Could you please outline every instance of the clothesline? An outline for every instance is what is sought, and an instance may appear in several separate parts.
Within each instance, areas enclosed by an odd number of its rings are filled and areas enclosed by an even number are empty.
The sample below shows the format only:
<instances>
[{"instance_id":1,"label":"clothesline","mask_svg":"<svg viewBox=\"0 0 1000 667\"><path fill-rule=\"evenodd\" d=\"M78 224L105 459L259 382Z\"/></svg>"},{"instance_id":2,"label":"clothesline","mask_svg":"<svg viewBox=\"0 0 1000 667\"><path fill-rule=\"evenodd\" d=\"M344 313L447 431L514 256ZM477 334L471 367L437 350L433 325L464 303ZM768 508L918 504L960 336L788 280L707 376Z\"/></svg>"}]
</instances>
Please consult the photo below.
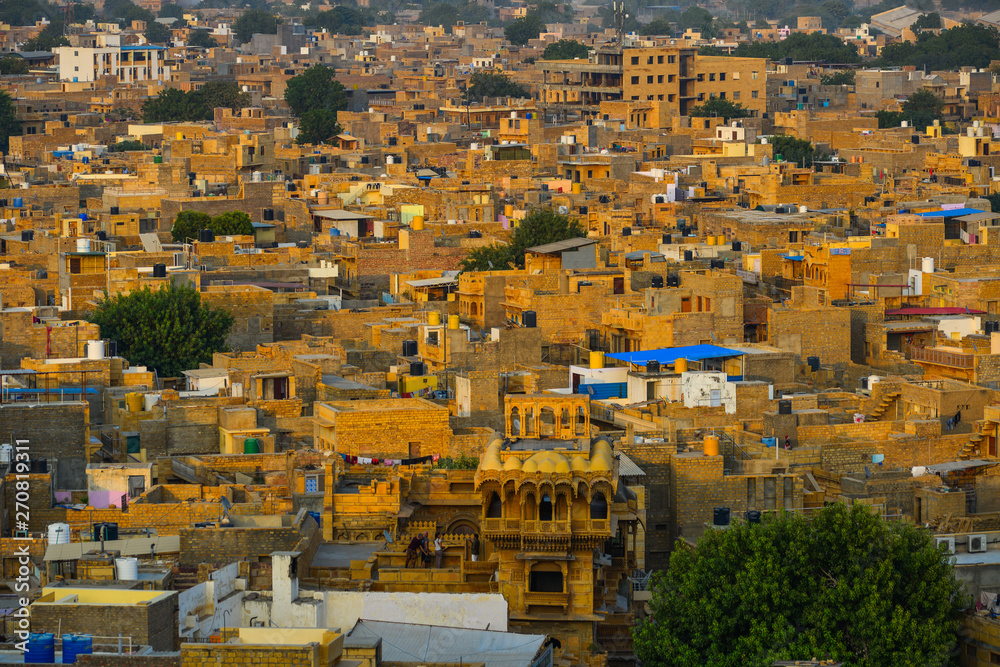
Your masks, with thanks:
<instances>
[{"instance_id":1,"label":"clothesline","mask_svg":"<svg viewBox=\"0 0 1000 667\"><path fill-rule=\"evenodd\" d=\"M344 460L348 464L393 466L400 465L415 465L432 462L437 462L440 458L439 454L413 458L403 459L384 459L353 456L338 453Z\"/></svg>"}]
</instances>

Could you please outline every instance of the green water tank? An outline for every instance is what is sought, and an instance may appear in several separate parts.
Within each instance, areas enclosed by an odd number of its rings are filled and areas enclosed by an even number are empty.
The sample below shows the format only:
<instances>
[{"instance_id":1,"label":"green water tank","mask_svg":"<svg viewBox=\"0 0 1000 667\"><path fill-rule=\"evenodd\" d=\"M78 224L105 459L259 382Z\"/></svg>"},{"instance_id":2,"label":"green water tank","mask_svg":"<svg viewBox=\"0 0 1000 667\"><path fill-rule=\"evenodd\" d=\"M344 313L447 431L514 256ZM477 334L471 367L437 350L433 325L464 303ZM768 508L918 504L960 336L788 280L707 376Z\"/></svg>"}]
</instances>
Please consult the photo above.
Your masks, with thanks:
<instances>
[{"instance_id":1,"label":"green water tank","mask_svg":"<svg viewBox=\"0 0 1000 667\"><path fill-rule=\"evenodd\" d=\"M246 438L244 442L244 454L255 454L260 453L259 441L255 438Z\"/></svg>"}]
</instances>

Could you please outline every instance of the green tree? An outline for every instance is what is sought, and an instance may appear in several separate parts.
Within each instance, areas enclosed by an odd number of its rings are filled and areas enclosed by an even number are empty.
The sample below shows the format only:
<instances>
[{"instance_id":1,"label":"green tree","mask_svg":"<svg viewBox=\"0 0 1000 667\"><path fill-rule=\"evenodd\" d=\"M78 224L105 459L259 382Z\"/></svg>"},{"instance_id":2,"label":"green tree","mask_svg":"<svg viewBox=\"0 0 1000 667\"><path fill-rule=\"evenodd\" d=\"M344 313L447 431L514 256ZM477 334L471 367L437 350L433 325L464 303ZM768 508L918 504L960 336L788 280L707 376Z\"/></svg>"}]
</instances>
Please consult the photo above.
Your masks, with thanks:
<instances>
[{"instance_id":1,"label":"green tree","mask_svg":"<svg viewBox=\"0 0 1000 667\"><path fill-rule=\"evenodd\" d=\"M740 104L721 98L710 98L700 105L693 107L690 112L690 116L695 117L716 117L728 119L734 119L750 117L752 114L751 110L747 109Z\"/></svg>"},{"instance_id":2,"label":"green tree","mask_svg":"<svg viewBox=\"0 0 1000 667\"><path fill-rule=\"evenodd\" d=\"M212 219L208 214L198 211L188 210L184 210L179 212L175 218L171 231L172 240L177 243L181 243L185 242L189 239L197 239L199 231L203 229L211 229Z\"/></svg>"},{"instance_id":3,"label":"green tree","mask_svg":"<svg viewBox=\"0 0 1000 667\"><path fill-rule=\"evenodd\" d=\"M127 140L113 144L108 147L108 152L144 151L149 150L151 148L140 141L132 140Z\"/></svg>"},{"instance_id":4,"label":"green tree","mask_svg":"<svg viewBox=\"0 0 1000 667\"><path fill-rule=\"evenodd\" d=\"M659 17L640 27L639 33L644 36L663 36L672 35L674 31L673 23L665 18Z\"/></svg>"},{"instance_id":5,"label":"green tree","mask_svg":"<svg viewBox=\"0 0 1000 667\"><path fill-rule=\"evenodd\" d=\"M310 110L318 109L334 112L346 109L347 105L347 98L344 86L335 79L335 71L324 65L314 65L300 75L293 77L287 81L285 95L285 99L294 114L301 117Z\"/></svg>"},{"instance_id":6,"label":"green tree","mask_svg":"<svg viewBox=\"0 0 1000 667\"><path fill-rule=\"evenodd\" d=\"M906 118L903 113L884 110L880 110L875 114L878 121L878 127L882 129L900 127L902 121L907 119Z\"/></svg>"},{"instance_id":7,"label":"green tree","mask_svg":"<svg viewBox=\"0 0 1000 667\"><path fill-rule=\"evenodd\" d=\"M690 29L694 31L700 32L705 39L715 37L717 31L712 14L705 9L692 5L681 14L678 24L678 28L683 31Z\"/></svg>"},{"instance_id":8,"label":"green tree","mask_svg":"<svg viewBox=\"0 0 1000 667\"><path fill-rule=\"evenodd\" d=\"M809 520L791 512L767 518L761 524L737 523L725 531L706 531L694 550L675 548L667 570L652 575L651 617L634 631L635 653L646 667L696 667L765 666L777 661L822 657L854 667L878 667L903 664L942 667L951 663L949 653L956 644L961 609L969 602L954 574L948 553L936 547L931 533L904 522L885 522L862 503L848 507L839 503L818 510Z\"/></svg>"},{"instance_id":9,"label":"green tree","mask_svg":"<svg viewBox=\"0 0 1000 667\"><path fill-rule=\"evenodd\" d=\"M154 44L168 44L172 38L172 34L171 30L161 23L153 21L147 24L147 28L144 32L144 36L149 43Z\"/></svg>"},{"instance_id":10,"label":"green tree","mask_svg":"<svg viewBox=\"0 0 1000 667\"><path fill-rule=\"evenodd\" d=\"M295 142L301 145L323 143L343 131L337 120L336 113L322 108L316 108L308 111L300 117L299 132Z\"/></svg>"},{"instance_id":11,"label":"green tree","mask_svg":"<svg viewBox=\"0 0 1000 667\"><path fill-rule=\"evenodd\" d=\"M95 20L97 17L97 12L95 6L91 3L82 4L80 3L73 4L73 22L82 24L87 22L89 20Z\"/></svg>"},{"instance_id":12,"label":"green tree","mask_svg":"<svg viewBox=\"0 0 1000 667\"><path fill-rule=\"evenodd\" d=\"M435 468L444 469L467 470L477 470L479 463L479 459L475 456L468 455L463 452L456 457L441 457L434 465Z\"/></svg>"},{"instance_id":13,"label":"green tree","mask_svg":"<svg viewBox=\"0 0 1000 667\"><path fill-rule=\"evenodd\" d=\"M465 92L468 99L476 101L488 98L510 97L515 98L527 98L531 95L526 89L514 82L505 74L498 72L486 70L474 72L469 79Z\"/></svg>"},{"instance_id":14,"label":"green tree","mask_svg":"<svg viewBox=\"0 0 1000 667\"><path fill-rule=\"evenodd\" d=\"M737 24L737 28L739 29L740 33L745 35L750 33L751 29L746 21L742 21Z\"/></svg>"},{"instance_id":15,"label":"green tree","mask_svg":"<svg viewBox=\"0 0 1000 667\"><path fill-rule=\"evenodd\" d=\"M769 140L773 147L773 153L776 159L779 154L785 162L791 162L800 166L807 167L812 165L815 154L815 150L812 144L807 140L784 135L774 135Z\"/></svg>"},{"instance_id":16,"label":"green tree","mask_svg":"<svg viewBox=\"0 0 1000 667\"><path fill-rule=\"evenodd\" d=\"M242 211L230 211L216 216L211 219L210 227L216 235L254 235L254 229L249 215Z\"/></svg>"},{"instance_id":17,"label":"green tree","mask_svg":"<svg viewBox=\"0 0 1000 667\"><path fill-rule=\"evenodd\" d=\"M159 18L183 18L185 11L183 7L176 3L171 3L162 4L159 14Z\"/></svg>"},{"instance_id":18,"label":"green tree","mask_svg":"<svg viewBox=\"0 0 1000 667\"><path fill-rule=\"evenodd\" d=\"M823 75L820 80L822 85L855 85L856 79L856 70L852 69L845 69L830 75Z\"/></svg>"},{"instance_id":19,"label":"green tree","mask_svg":"<svg viewBox=\"0 0 1000 667\"><path fill-rule=\"evenodd\" d=\"M936 12L933 12L921 15L910 27L916 32L927 30L940 29L942 26L942 21L940 15Z\"/></svg>"},{"instance_id":20,"label":"green tree","mask_svg":"<svg viewBox=\"0 0 1000 667\"><path fill-rule=\"evenodd\" d=\"M29 74L29 67L26 61L20 56L9 55L0 58L0 74L7 75Z\"/></svg>"},{"instance_id":21,"label":"green tree","mask_svg":"<svg viewBox=\"0 0 1000 667\"><path fill-rule=\"evenodd\" d=\"M228 108L235 111L250 105L251 99L249 93L243 92L235 81L212 81L204 84L196 93L197 97L207 109L206 117L210 120L214 118L214 108Z\"/></svg>"},{"instance_id":22,"label":"green tree","mask_svg":"<svg viewBox=\"0 0 1000 667\"><path fill-rule=\"evenodd\" d=\"M104 16L109 19L114 19L123 27L129 26L132 21L143 21L149 24L155 20L155 15L150 11L137 5L129 0L107 0L104 5L103 10Z\"/></svg>"},{"instance_id":23,"label":"green tree","mask_svg":"<svg viewBox=\"0 0 1000 667\"><path fill-rule=\"evenodd\" d=\"M459 21L459 12L456 6L451 3L442 1L440 2L429 2L424 5L420 12L418 19L419 23L429 26L440 26L444 27L446 31L450 33L453 26Z\"/></svg>"},{"instance_id":24,"label":"green tree","mask_svg":"<svg viewBox=\"0 0 1000 667\"><path fill-rule=\"evenodd\" d=\"M38 20L45 18L51 20L62 10L57 10L52 6L38 0L19 0L17 1L0 2L0 22L7 23L17 26L34 26Z\"/></svg>"},{"instance_id":25,"label":"green tree","mask_svg":"<svg viewBox=\"0 0 1000 667\"><path fill-rule=\"evenodd\" d=\"M282 22L280 18L265 10L250 9L243 12L232 25L232 29L240 43L250 42L253 34L276 34L278 25Z\"/></svg>"},{"instance_id":26,"label":"green tree","mask_svg":"<svg viewBox=\"0 0 1000 667\"><path fill-rule=\"evenodd\" d=\"M914 128L920 131L925 130L928 125L932 125L934 120L940 120L945 102L928 89L920 89L913 93L902 105L902 113L905 119L910 120Z\"/></svg>"},{"instance_id":27,"label":"green tree","mask_svg":"<svg viewBox=\"0 0 1000 667\"><path fill-rule=\"evenodd\" d=\"M209 48L213 48L219 45L208 29L190 29L186 43L190 47Z\"/></svg>"},{"instance_id":28,"label":"green tree","mask_svg":"<svg viewBox=\"0 0 1000 667\"><path fill-rule=\"evenodd\" d=\"M990 202L991 208L991 212L1000 212L1000 193L993 193L995 194L986 195L985 198Z\"/></svg>"},{"instance_id":29,"label":"green tree","mask_svg":"<svg viewBox=\"0 0 1000 667\"><path fill-rule=\"evenodd\" d=\"M777 42L741 42L733 55L740 57L760 57L779 60L789 57L802 61L822 61L832 63L853 63L861 62L855 47L847 44L834 35L818 33L807 34L794 32L787 39Z\"/></svg>"},{"instance_id":30,"label":"green tree","mask_svg":"<svg viewBox=\"0 0 1000 667\"><path fill-rule=\"evenodd\" d=\"M545 28L544 23L538 15L534 12L530 12L524 16L513 21L504 28L504 35L509 42L514 45L526 45L529 40L536 39Z\"/></svg>"},{"instance_id":31,"label":"green tree","mask_svg":"<svg viewBox=\"0 0 1000 667\"><path fill-rule=\"evenodd\" d=\"M70 45L68 39L62 35L62 22L57 23L51 23L42 30L37 37L27 40L24 45L22 51L50 51L57 47Z\"/></svg>"},{"instance_id":32,"label":"green tree","mask_svg":"<svg viewBox=\"0 0 1000 667\"><path fill-rule=\"evenodd\" d=\"M17 136L21 134L21 123L18 119L15 105L9 94L5 91L0 91L0 151L6 154L9 149L9 136Z\"/></svg>"},{"instance_id":33,"label":"green tree","mask_svg":"<svg viewBox=\"0 0 1000 667\"><path fill-rule=\"evenodd\" d=\"M524 267L524 254L526 249L571 238L586 237L586 231L577 220L556 213L550 209L536 209L522 219L512 234L509 245L494 244L476 249L467 256L460 265L463 271L481 271L492 270L488 262L492 262L494 270L508 269L510 264L520 269Z\"/></svg>"},{"instance_id":34,"label":"green tree","mask_svg":"<svg viewBox=\"0 0 1000 667\"><path fill-rule=\"evenodd\" d=\"M184 371L212 361L212 354L226 349L225 341L232 327L233 315L202 303L198 292L193 287L178 287L169 283L154 292L147 287L142 290L103 299L85 319L98 325L103 335L116 341L118 351L133 365L144 365L155 369L161 377L177 377Z\"/></svg>"},{"instance_id":35,"label":"green tree","mask_svg":"<svg viewBox=\"0 0 1000 667\"><path fill-rule=\"evenodd\" d=\"M578 41L571 39L563 39L547 45L543 53L544 60L569 60L577 58L587 58L589 53L589 48Z\"/></svg>"},{"instance_id":36,"label":"green tree","mask_svg":"<svg viewBox=\"0 0 1000 667\"><path fill-rule=\"evenodd\" d=\"M936 70L948 70L963 66L982 68L988 67L993 60L1000 60L1000 34L995 28L969 23L936 34L929 32L920 32L916 42L902 42L889 44L884 48L880 59L873 64L883 66L902 66L911 65L921 69Z\"/></svg>"}]
</instances>

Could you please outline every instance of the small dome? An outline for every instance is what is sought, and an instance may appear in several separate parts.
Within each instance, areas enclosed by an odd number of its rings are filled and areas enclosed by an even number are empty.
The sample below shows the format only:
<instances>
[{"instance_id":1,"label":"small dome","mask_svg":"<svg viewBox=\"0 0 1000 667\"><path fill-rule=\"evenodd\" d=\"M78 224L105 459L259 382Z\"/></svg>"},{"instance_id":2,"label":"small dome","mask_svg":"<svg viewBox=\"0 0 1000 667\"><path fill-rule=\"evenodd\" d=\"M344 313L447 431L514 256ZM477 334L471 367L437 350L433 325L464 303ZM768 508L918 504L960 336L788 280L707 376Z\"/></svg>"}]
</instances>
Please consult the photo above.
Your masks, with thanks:
<instances>
[{"instance_id":1,"label":"small dome","mask_svg":"<svg viewBox=\"0 0 1000 667\"><path fill-rule=\"evenodd\" d=\"M518 471L522 468L521 464L521 460L516 456L511 456L504 462L503 469L506 471Z\"/></svg>"},{"instance_id":2,"label":"small dome","mask_svg":"<svg viewBox=\"0 0 1000 667\"><path fill-rule=\"evenodd\" d=\"M537 454L525 461L522 467L522 471L526 473L536 473L539 469L539 462L537 459Z\"/></svg>"},{"instance_id":3,"label":"small dome","mask_svg":"<svg viewBox=\"0 0 1000 667\"><path fill-rule=\"evenodd\" d=\"M496 440L489 445L484 453L480 466L481 469L486 470L498 470L502 469L502 463L499 457L500 447L500 441Z\"/></svg>"},{"instance_id":4,"label":"small dome","mask_svg":"<svg viewBox=\"0 0 1000 667\"><path fill-rule=\"evenodd\" d=\"M610 472L613 468L613 455L609 444L605 440L600 440L592 445L591 454L590 469L593 471Z\"/></svg>"},{"instance_id":5,"label":"small dome","mask_svg":"<svg viewBox=\"0 0 1000 667\"><path fill-rule=\"evenodd\" d=\"M554 473L565 474L569 474L571 470L569 461L563 456L559 456L555 466Z\"/></svg>"},{"instance_id":6,"label":"small dome","mask_svg":"<svg viewBox=\"0 0 1000 667\"><path fill-rule=\"evenodd\" d=\"M588 468L588 461L585 457L581 456L571 456L570 459L570 464L572 471L577 472L587 472Z\"/></svg>"},{"instance_id":7,"label":"small dome","mask_svg":"<svg viewBox=\"0 0 1000 667\"><path fill-rule=\"evenodd\" d=\"M539 462L538 467L539 471L543 473L550 474L554 472L556 468L556 464L551 457L546 457Z\"/></svg>"}]
</instances>

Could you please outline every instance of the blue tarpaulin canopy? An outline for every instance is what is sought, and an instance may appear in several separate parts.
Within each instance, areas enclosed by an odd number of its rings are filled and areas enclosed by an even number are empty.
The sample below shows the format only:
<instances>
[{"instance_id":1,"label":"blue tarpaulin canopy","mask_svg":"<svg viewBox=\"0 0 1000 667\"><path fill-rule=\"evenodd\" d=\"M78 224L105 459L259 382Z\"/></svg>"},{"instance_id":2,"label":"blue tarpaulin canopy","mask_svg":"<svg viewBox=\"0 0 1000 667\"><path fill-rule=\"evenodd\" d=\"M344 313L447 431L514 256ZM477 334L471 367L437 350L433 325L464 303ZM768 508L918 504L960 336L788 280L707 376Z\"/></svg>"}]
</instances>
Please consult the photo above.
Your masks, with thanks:
<instances>
[{"instance_id":1,"label":"blue tarpaulin canopy","mask_svg":"<svg viewBox=\"0 0 1000 667\"><path fill-rule=\"evenodd\" d=\"M938 218L948 218L959 217L983 212L982 210L969 208L959 208L955 209L933 211L917 213L916 215L923 217Z\"/></svg>"},{"instance_id":2,"label":"blue tarpaulin canopy","mask_svg":"<svg viewBox=\"0 0 1000 667\"><path fill-rule=\"evenodd\" d=\"M781 255L782 258L788 259L792 261L802 261L804 260L804 256L800 255L793 255L787 254L789 255Z\"/></svg>"},{"instance_id":3,"label":"blue tarpaulin canopy","mask_svg":"<svg viewBox=\"0 0 1000 667\"><path fill-rule=\"evenodd\" d=\"M663 365L671 365L678 359L682 358L691 361L697 361L709 359L735 357L744 355L741 351L708 344L666 348L653 350L607 354L606 357L638 365L644 365L651 361L656 361Z\"/></svg>"}]
</instances>

